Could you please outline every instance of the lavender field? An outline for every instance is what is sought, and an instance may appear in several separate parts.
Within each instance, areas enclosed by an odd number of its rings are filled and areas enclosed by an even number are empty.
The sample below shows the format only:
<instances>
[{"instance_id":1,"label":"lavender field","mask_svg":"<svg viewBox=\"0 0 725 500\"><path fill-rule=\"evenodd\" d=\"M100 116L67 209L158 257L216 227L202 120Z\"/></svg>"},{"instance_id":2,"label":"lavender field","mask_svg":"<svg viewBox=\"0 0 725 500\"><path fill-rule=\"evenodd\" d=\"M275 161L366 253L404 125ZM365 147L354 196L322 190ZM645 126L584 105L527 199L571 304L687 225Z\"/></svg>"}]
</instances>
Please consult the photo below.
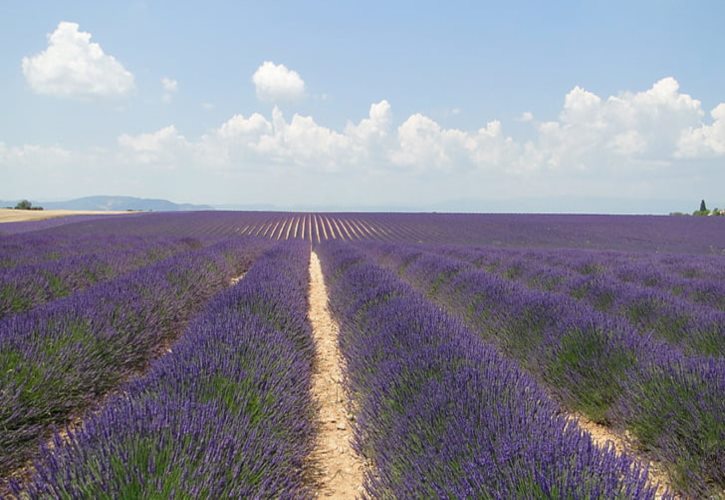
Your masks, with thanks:
<instances>
[{"instance_id":1,"label":"lavender field","mask_svg":"<svg viewBox=\"0 0 725 500\"><path fill-rule=\"evenodd\" d=\"M313 498L317 496L391 498L725 498L725 217L214 212L184 212L67 218L0 225L0 498ZM326 351L342 372L334 402L318 394L318 379L327 377ZM325 294L329 318L311 317L313 295ZM318 259L324 283L311 279ZM335 477L348 486L330 486Z\"/></svg>"}]
</instances>

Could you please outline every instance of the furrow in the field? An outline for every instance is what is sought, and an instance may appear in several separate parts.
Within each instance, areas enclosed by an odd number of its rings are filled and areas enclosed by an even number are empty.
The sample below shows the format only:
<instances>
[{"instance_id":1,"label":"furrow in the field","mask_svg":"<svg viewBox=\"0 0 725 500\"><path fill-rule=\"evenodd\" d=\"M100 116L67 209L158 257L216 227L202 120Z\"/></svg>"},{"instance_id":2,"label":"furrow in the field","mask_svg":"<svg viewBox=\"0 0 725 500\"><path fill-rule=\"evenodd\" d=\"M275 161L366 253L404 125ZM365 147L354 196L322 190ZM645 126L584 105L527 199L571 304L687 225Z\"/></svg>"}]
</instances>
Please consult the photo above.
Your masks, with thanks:
<instances>
[{"instance_id":1,"label":"furrow in the field","mask_svg":"<svg viewBox=\"0 0 725 500\"><path fill-rule=\"evenodd\" d=\"M271 220L270 222L266 222L264 226L260 236L264 238L268 237L267 236L267 234L271 228L273 223Z\"/></svg>"},{"instance_id":2,"label":"furrow in the field","mask_svg":"<svg viewBox=\"0 0 725 500\"><path fill-rule=\"evenodd\" d=\"M275 235L280 222L279 220L276 220L274 226L271 231L269 237L271 239L275 239Z\"/></svg>"},{"instance_id":3,"label":"furrow in the field","mask_svg":"<svg viewBox=\"0 0 725 500\"><path fill-rule=\"evenodd\" d=\"M303 215L301 219L300 236L300 238L304 240L306 236L306 215Z\"/></svg>"},{"instance_id":4,"label":"furrow in the field","mask_svg":"<svg viewBox=\"0 0 725 500\"><path fill-rule=\"evenodd\" d=\"M333 231L331 226L329 222L325 216L321 216L321 219L327 235L327 239L336 239Z\"/></svg>"},{"instance_id":5,"label":"furrow in the field","mask_svg":"<svg viewBox=\"0 0 725 500\"><path fill-rule=\"evenodd\" d=\"M264 234L265 239L266 238L272 238L272 235L274 231L274 229L278 223L278 219L275 219L271 221L270 222Z\"/></svg>"},{"instance_id":6,"label":"furrow in the field","mask_svg":"<svg viewBox=\"0 0 725 500\"><path fill-rule=\"evenodd\" d=\"M295 218L294 233L293 238L298 238L299 228L300 222L300 218L298 217Z\"/></svg>"},{"instance_id":7,"label":"furrow in the field","mask_svg":"<svg viewBox=\"0 0 725 500\"><path fill-rule=\"evenodd\" d=\"M664 498L667 492L672 492L671 481L669 477L664 470L663 465L656 461L651 461L644 457L633 448L622 435L605 426L596 423L579 414L569 414L568 417L571 421L575 422L579 428L590 436L592 440L599 448L604 449L609 445L613 446L617 453L622 454L627 454L636 458L639 462L648 466L648 477L650 485L657 488L657 498Z\"/></svg>"},{"instance_id":8,"label":"furrow in the field","mask_svg":"<svg viewBox=\"0 0 725 500\"><path fill-rule=\"evenodd\" d=\"M310 242L314 241L313 240L312 229L312 215L308 213L307 218L307 237Z\"/></svg>"},{"instance_id":9,"label":"furrow in the field","mask_svg":"<svg viewBox=\"0 0 725 500\"><path fill-rule=\"evenodd\" d=\"M390 241L395 241L399 238L395 238L394 233L395 233L391 228L389 224L384 222L377 222L377 226L385 238Z\"/></svg>"},{"instance_id":10,"label":"furrow in the field","mask_svg":"<svg viewBox=\"0 0 725 500\"><path fill-rule=\"evenodd\" d=\"M396 240L407 239L412 239L407 229L404 225L400 224L388 224L386 227L390 236Z\"/></svg>"},{"instance_id":11,"label":"furrow in the field","mask_svg":"<svg viewBox=\"0 0 725 500\"><path fill-rule=\"evenodd\" d=\"M378 224L379 223L375 223L369 222L371 223L366 223L368 228L374 233L376 238L381 240L385 240L387 239L382 230Z\"/></svg>"},{"instance_id":12,"label":"furrow in the field","mask_svg":"<svg viewBox=\"0 0 725 500\"><path fill-rule=\"evenodd\" d=\"M373 234L366 228L362 222L357 220L358 219L351 219L351 221L358 229L358 231L361 235L363 239L365 239L373 237Z\"/></svg>"},{"instance_id":13,"label":"furrow in the field","mask_svg":"<svg viewBox=\"0 0 725 500\"><path fill-rule=\"evenodd\" d=\"M274 239L278 240L282 239L282 235L284 234L285 227L287 223L287 219L283 219L280 221L280 225L278 230Z\"/></svg>"},{"instance_id":14,"label":"furrow in the field","mask_svg":"<svg viewBox=\"0 0 725 500\"><path fill-rule=\"evenodd\" d=\"M327 218L328 226L330 228L331 234L333 234L334 239L342 239L342 236L339 231L334 224L334 220L331 216Z\"/></svg>"},{"instance_id":15,"label":"furrow in the field","mask_svg":"<svg viewBox=\"0 0 725 500\"><path fill-rule=\"evenodd\" d=\"M316 215L316 220L322 230L322 238L327 241L328 237L327 230L323 219L321 215Z\"/></svg>"},{"instance_id":16,"label":"furrow in the field","mask_svg":"<svg viewBox=\"0 0 725 500\"><path fill-rule=\"evenodd\" d=\"M259 234L263 228L266 221L259 224L258 225L255 232L254 233L254 237L259 236Z\"/></svg>"},{"instance_id":17,"label":"furrow in the field","mask_svg":"<svg viewBox=\"0 0 725 500\"><path fill-rule=\"evenodd\" d=\"M285 235L285 240L287 240L289 239L290 233L294 223L294 219L293 218L289 218L288 220L287 218L287 227Z\"/></svg>"},{"instance_id":18,"label":"furrow in the field","mask_svg":"<svg viewBox=\"0 0 725 500\"><path fill-rule=\"evenodd\" d=\"M338 224L338 222L337 217L332 217L331 220L335 227L337 235L339 235L340 239L344 241L346 239Z\"/></svg>"},{"instance_id":19,"label":"furrow in the field","mask_svg":"<svg viewBox=\"0 0 725 500\"><path fill-rule=\"evenodd\" d=\"M318 433L316 445L311 457L312 462L319 472L317 478L320 497L347 498L357 498L362 492L364 469L364 463L352 447L353 431L350 420L350 406L343 382L342 359L338 346L339 327L329 311L327 292L318 256L312 251L310 266L309 318L315 343L315 362L312 377L312 393L318 405Z\"/></svg>"},{"instance_id":20,"label":"furrow in the field","mask_svg":"<svg viewBox=\"0 0 725 500\"><path fill-rule=\"evenodd\" d=\"M314 223L314 232L317 243L321 243L320 228L318 222L317 216L313 214L312 219Z\"/></svg>"},{"instance_id":21,"label":"furrow in the field","mask_svg":"<svg viewBox=\"0 0 725 500\"><path fill-rule=\"evenodd\" d=\"M360 239L360 237L357 233L354 227L350 221L346 219L341 222L346 225L348 229L349 234L351 235L351 239Z\"/></svg>"},{"instance_id":22,"label":"furrow in the field","mask_svg":"<svg viewBox=\"0 0 725 500\"><path fill-rule=\"evenodd\" d=\"M398 230L398 234L403 234L407 235L410 240L415 241L422 242L425 237L421 234L415 229L407 225L401 224L397 226Z\"/></svg>"},{"instance_id":23,"label":"furrow in the field","mask_svg":"<svg viewBox=\"0 0 725 500\"><path fill-rule=\"evenodd\" d=\"M296 238L297 228L298 219L297 218L293 216L292 218L290 236L291 240Z\"/></svg>"},{"instance_id":24,"label":"furrow in the field","mask_svg":"<svg viewBox=\"0 0 725 500\"><path fill-rule=\"evenodd\" d=\"M351 235L350 231L344 219L342 219L338 218L338 222L340 226L343 230L348 240L352 240L353 239Z\"/></svg>"},{"instance_id":25,"label":"furrow in the field","mask_svg":"<svg viewBox=\"0 0 725 500\"><path fill-rule=\"evenodd\" d=\"M366 230L370 234L372 238L377 239L382 239L382 238L381 234L377 231L376 227L370 222L361 219L360 223Z\"/></svg>"}]
</instances>

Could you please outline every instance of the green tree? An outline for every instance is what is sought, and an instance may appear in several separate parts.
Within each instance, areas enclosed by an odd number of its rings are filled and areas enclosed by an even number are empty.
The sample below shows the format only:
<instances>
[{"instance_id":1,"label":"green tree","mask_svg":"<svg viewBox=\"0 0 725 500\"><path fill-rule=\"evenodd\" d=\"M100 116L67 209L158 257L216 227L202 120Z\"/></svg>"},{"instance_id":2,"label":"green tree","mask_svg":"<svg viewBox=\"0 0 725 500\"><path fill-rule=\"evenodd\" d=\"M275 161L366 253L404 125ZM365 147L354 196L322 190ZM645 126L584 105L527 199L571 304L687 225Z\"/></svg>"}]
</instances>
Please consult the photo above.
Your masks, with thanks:
<instances>
[{"instance_id":1,"label":"green tree","mask_svg":"<svg viewBox=\"0 0 725 500\"><path fill-rule=\"evenodd\" d=\"M702 212L706 212L707 210L706 204L704 199L702 200L701 201L699 211Z\"/></svg>"},{"instance_id":2,"label":"green tree","mask_svg":"<svg viewBox=\"0 0 725 500\"><path fill-rule=\"evenodd\" d=\"M32 204L30 201L26 200L21 200L15 207L15 209L24 210L31 210L32 208Z\"/></svg>"}]
</instances>

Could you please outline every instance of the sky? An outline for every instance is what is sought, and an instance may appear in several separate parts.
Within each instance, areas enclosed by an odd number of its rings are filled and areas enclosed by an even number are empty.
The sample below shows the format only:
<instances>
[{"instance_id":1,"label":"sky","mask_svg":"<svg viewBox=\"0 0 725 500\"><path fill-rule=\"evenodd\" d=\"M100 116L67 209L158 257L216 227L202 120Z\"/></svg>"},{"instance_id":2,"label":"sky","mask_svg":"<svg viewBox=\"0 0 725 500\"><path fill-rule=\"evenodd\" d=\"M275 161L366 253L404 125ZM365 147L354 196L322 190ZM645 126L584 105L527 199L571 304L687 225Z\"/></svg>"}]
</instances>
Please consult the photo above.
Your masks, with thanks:
<instances>
[{"instance_id":1,"label":"sky","mask_svg":"<svg viewBox=\"0 0 725 500\"><path fill-rule=\"evenodd\" d=\"M264 207L305 210L365 210L646 213L695 210L703 198L710 206L725 205L725 1L393 2L192 2L172 1L96 2L38 0L0 3L0 201L22 198L52 201L94 195L126 195L232 207Z\"/></svg>"}]
</instances>

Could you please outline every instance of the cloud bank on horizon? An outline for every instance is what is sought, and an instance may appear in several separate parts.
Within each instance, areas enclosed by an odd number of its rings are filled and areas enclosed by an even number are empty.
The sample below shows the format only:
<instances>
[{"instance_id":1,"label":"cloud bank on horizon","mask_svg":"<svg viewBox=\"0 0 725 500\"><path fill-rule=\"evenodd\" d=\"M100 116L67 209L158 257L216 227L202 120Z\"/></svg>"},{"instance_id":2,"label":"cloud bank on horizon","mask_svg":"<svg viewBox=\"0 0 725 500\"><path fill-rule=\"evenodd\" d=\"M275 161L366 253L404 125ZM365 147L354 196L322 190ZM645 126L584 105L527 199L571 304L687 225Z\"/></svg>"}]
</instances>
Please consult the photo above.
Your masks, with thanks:
<instances>
[{"instance_id":1,"label":"cloud bank on horizon","mask_svg":"<svg viewBox=\"0 0 725 500\"><path fill-rule=\"evenodd\" d=\"M165 177L226 179L245 175L262 190L271 183L259 180L267 174L279 179L290 172L319 180L334 173L337 183L355 183L362 178L391 179L392 187L409 179L441 186L448 196L467 193L461 184L479 179L486 187L477 192L490 196L501 192L497 186L529 185L519 193L535 195L539 186L548 185L553 195L578 194L601 196L631 182L631 195L649 185L654 192L659 181L690 175L709 176L717 168L711 161L725 158L725 102L708 111L697 98L683 92L674 76L665 76L647 88L603 97L576 85L565 96L557 117L540 117L525 111L517 122L528 129L518 134L507 133L503 123L494 118L473 131L447 127L422 113L396 118L393 105L384 99L372 103L365 117L337 129L320 124L311 116L297 113L285 114L279 106L311 99L302 72L266 59L249 78L260 104L273 107L270 112L237 113L197 137L188 137L172 123L157 130L120 134L111 148L66 149L61 145L26 144L10 145L0 141L0 166L35 177L40 172L52 172L51 179L87 175L99 170L134 172L162 182ZM73 22L61 22L49 36L46 50L23 58L20 66L28 86L36 93L64 99L131 99L136 91L135 76ZM182 84L166 75L160 77L163 101L170 104ZM31 184L19 174L14 187L19 190ZM556 189L557 179L569 179L568 188Z\"/></svg>"}]
</instances>

